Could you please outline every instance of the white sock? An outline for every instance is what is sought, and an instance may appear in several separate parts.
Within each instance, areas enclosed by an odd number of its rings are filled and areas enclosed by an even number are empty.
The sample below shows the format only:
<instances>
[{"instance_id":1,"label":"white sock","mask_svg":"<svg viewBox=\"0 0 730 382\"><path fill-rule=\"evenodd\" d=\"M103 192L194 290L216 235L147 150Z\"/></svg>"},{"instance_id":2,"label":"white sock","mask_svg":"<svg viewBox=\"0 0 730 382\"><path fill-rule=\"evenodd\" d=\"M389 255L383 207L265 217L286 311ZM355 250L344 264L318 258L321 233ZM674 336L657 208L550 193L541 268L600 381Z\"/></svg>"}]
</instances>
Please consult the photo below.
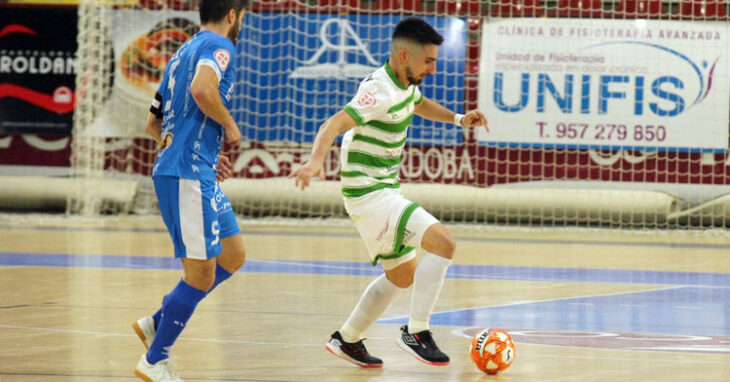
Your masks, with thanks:
<instances>
[{"instance_id":1,"label":"white sock","mask_svg":"<svg viewBox=\"0 0 730 382\"><path fill-rule=\"evenodd\" d=\"M387 279L384 273L370 283L363 293L358 303L340 330L343 339L347 342L356 342L362 339L363 334L390 305L401 289Z\"/></svg>"},{"instance_id":2,"label":"white sock","mask_svg":"<svg viewBox=\"0 0 730 382\"><path fill-rule=\"evenodd\" d=\"M410 317L408 325L408 329L409 333L415 333L429 329L429 320L441 291L448 268L452 262L452 260L430 253L425 253L415 272L410 311Z\"/></svg>"}]
</instances>

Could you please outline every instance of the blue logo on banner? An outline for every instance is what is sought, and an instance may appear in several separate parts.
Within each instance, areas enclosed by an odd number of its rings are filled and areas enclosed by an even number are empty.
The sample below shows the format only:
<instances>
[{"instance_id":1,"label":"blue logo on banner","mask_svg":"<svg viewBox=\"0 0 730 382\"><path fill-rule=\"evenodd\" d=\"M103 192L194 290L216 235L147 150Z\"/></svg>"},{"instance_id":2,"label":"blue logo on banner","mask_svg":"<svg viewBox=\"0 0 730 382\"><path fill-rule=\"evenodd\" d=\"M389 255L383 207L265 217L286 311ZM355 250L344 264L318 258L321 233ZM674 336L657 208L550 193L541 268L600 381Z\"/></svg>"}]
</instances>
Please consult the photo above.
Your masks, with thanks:
<instances>
[{"instance_id":1,"label":"blue logo on banner","mask_svg":"<svg viewBox=\"0 0 730 382\"><path fill-rule=\"evenodd\" d=\"M327 118L341 109L355 94L360 81L370 73L382 66L390 55L391 45L390 36L401 16L389 15L339 15L317 14L264 13L247 15L238 45L238 86L234 100L234 116L243 128L244 136L250 140L267 141L312 142L319 127ZM445 41L440 48L436 74L426 79L420 87L424 95L457 112L464 112L464 79L466 48L466 21L453 17L424 17L444 36ZM460 131L451 124L435 123L416 118L409 132L409 143L458 144L461 139Z\"/></svg>"},{"instance_id":2,"label":"blue logo on banner","mask_svg":"<svg viewBox=\"0 0 730 382\"><path fill-rule=\"evenodd\" d=\"M706 60L699 64L677 50L661 45L638 41L619 41L595 44L585 48L586 50L610 45L625 44L641 45L668 53L688 64L697 77L699 92L690 94L685 83L687 79L668 74L651 78L645 75L581 74L568 73L563 75L563 89L559 88L558 76L545 73L536 73L536 113L546 113L546 100L552 98L562 113L567 114L577 113L592 114L591 105L597 105L597 114L609 114L609 100L634 99L633 115L640 116L650 113L657 116L672 117L679 115L693 106L703 101L709 94L712 88L714 72L720 57L718 55L711 67ZM532 77L533 73L522 73L517 81L512 81L507 85L504 72L495 72L493 102L499 110L510 113L516 113L525 110L529 102ZM506 86L514 86L518 81L519 98L510 104L505 101L504 90ZM598 90L594 95L591 87L597 85ZM598 97L598 103L592 102L592 95Z\"/></svg>"}]
</instances>

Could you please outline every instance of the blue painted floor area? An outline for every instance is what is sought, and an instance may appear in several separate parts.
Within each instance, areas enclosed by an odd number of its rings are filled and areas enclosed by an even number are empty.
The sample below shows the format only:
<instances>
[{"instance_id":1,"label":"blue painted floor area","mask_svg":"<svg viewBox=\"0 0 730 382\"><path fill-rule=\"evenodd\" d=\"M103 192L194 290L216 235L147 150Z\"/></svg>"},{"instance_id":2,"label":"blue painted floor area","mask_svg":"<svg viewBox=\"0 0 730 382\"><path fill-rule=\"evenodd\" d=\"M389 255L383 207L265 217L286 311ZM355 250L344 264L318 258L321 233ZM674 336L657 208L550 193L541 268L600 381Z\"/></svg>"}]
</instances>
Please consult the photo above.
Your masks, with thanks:
<instances>
[{"instance_id":1,"label":"blue painted floor area","mask_svg":"<svg viewBox=\"0 0 730 382\"><path fill-rule=\"evenodd\" d=\"M455 264L448 269L447 278L455 279L504 280L533 281L575 282L665 285L730 287L730 274L714 273L657 271L572 268L526 267L468 265ZM44 254L34 253L0 252L0 266L32 266L55 267L163 270L181 269L179 260L172 257L162 257L115 255ZM304 260L264 260L248 259L242 272L259 273L272 273L368 276L379 275L382 271L379 265L374 267L365 262L318 261Z\"/></svg>"},{"instance_id":2,"label":"blue painted floor area","mask_svg":"<svg viewBox=\"0 0 730 382\"><path fill-rule=\"evenodd\" d=\"M659 271L604 269L568 268L534 267L490 266L474 265L462 265L456 264L450 267L447 277L462 279L518 280L523 281L587 282L606 283L637 284L681 285L704 286L725 286L730 287L730 274L712 273Z\"/></svg>"},{"instance_id":3,"label":"blue painted floor area","mask_svg":"<svg viewBox=\"0 0 730 382\"><path fill-rule=\"evenodd\" d=\"M446 276L455 279L575 282L660 285L666 288L637 292L534 302L517 303L505 306L486 307L435 313L430 322L435 325L454 326L482 326L580 331L644 332L653 333L710 335L730 335L730 274L715 273L567 268L486 266L476 265L453 265ZM19 253L0 252L0 266L24 266L164 270L181 269L179 261L170 257ZM382 269L363 262L305 261L293 260L260 260L252 259L247 261L244 272L252 273L372 276L380 274ZM377 322L399 324L407 322L407 318L393 318Z\"/></svg>"},{"instance_id":4,"label":"blue painted floor area","mask_svg":"<svg viewBox=\"0 0 730 382\"><path fill-rule=\"evenodd\" d=\"M174 270L182 269L180 260L172 257L129 256L123 255L88 255L66 254L47 254L0 252L0 266L31 266L54 267L93 268L122 269ZM293 260L263 260L247 259L243 272L256 273L309 274L367 276L379 275L382 271L380 267L374 267L367 263L349 262L301 261Z\"/></svg>"},{"instance_id":5,"label":"blue painted floor area","mask_svg":"<svg viewBox=\"0 0 730 382\"><path fill-rule=\"evenodd\" d=\"M487 307L436 313L430 318L433 325L456 326L472 326L522 328L541 330L589 331L596 332L632 332L703 335L730 335L730 288L720 287L675 287L668 289L590 297L585 297L536 302L528 302L505 306ZM405 317L380 320L379 323L404 324L409 320Z\"/></svg>"}]
</instances>

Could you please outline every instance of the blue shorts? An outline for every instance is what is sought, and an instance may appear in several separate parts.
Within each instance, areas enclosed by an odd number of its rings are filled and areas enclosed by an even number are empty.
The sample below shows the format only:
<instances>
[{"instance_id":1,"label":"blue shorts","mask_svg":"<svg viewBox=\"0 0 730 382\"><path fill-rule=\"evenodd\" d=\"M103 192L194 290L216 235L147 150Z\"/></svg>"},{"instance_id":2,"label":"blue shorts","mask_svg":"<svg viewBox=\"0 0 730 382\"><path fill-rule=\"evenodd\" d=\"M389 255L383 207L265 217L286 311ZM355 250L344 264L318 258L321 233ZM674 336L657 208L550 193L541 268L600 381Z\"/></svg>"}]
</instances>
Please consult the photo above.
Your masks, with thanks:
<instances>
[{"instance_id":1,"label":"blue shorts","mask_svg":"<svg viewBox=\"0 0 730 382\"><path fill-rule=\"evenodd\" d=\"M176 258L185 258L206 260L218 256L221 251L220 239L236 235L240 232L231 204L215 180L201 180L181 178L170 176L154 176L153 180L161 214L173 241Z\"/></svg>"}]
</instances>

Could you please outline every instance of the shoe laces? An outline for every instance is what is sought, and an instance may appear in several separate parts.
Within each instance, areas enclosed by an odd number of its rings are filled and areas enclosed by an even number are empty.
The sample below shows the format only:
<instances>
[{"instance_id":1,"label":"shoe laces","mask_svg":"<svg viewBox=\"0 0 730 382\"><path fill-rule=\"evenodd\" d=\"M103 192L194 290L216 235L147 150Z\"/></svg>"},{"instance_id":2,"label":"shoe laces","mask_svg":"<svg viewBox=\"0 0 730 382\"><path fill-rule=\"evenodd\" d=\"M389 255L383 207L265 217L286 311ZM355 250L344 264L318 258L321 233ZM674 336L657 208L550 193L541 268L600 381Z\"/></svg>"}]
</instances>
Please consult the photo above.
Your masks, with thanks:
<instances>
[{"instance_id":1,"label":"shoe laces","mask_svg":"<svg viewBox=\"0 0 730 382\"><path fill-rule=\"evenodd\" d=\"M352 351L356 354L364 354L368 353L363 343L364 339L360 339L362 340L352 343L348 343L348 344Z\"/></svg>"},{"instance_id":2,"label":"shoe laces","mask_svg":"<svg viewBox=\"0 0 730 382\"><path fill-rule=\"evenodd\" d=\"M433 339L432 335L430 331L424 331L416 334L415 335L419 340L419 341L427 347L431 348L438 351L438 347Z\"/></svg>"}]
</instances>

